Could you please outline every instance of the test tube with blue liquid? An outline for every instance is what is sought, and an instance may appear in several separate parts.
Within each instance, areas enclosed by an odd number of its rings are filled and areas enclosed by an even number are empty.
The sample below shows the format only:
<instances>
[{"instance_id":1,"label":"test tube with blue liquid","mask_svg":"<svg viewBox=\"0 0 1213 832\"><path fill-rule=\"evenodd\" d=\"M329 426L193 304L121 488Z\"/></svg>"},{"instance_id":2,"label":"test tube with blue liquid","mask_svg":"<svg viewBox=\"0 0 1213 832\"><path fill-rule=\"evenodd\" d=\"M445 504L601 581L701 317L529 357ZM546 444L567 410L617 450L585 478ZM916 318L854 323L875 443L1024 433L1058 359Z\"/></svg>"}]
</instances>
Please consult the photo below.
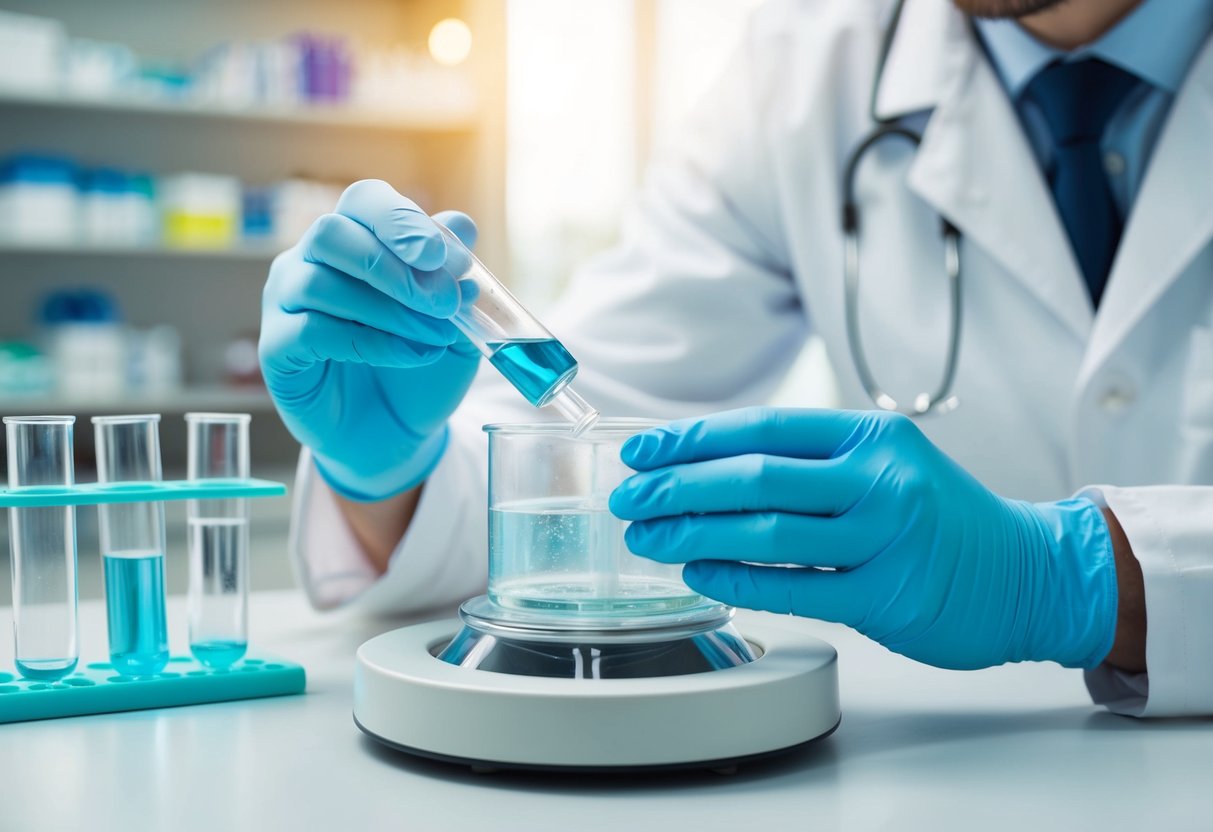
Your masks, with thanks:
<instances>
[{"instance_id":1,"label":"test tube with blue liquid","mask_svg":"<svg viewBox=\"0 0 1213 832\"><path fill-rule=\"evenodd\" d=\"M247 499L218 499L190 500L188 506L190 574L188 599L190 650L199 662L210 667L226 668L244 656L247 646L247 626L249 511ZM247 414L189 413L185 416L188 428L188 479L193 480L222 479L247 479L249 475L249 425L251 417Z\"/></svg>"},{"instance_id":2,"label":"test tube with blue liquid","mask_svg":"<svg viewBox=\"0 0 1213 832\"><path fill-rule=\"evenodd\" d=\"M165 526L163 502L111 503L98 506L111 664L119 673L129 676L153 675L163 670L169 658L165 604L164 568L165 558ZM159 414L131 416L94 417L98 478L101 483L152 482L163 480L158 435Z\"/></svg>"},{"instance_id":3,"label":"test tube with blue liquid","mask_svg":"<svg viewBox=\"0 0 1213 832\"><path fill-rule=\"evenodd\" d=\"M583 433L597 421L599 414L570 385L578 370L577 362L569 352L504 286L462 242L453 232L438 223L447 247L447 256L444 269L457 280L461 295L461 304L452 321L490 362L533 406L540 407L551 406L569 422L574 436Z\"/></svg>"},{"instance_id":4,"label":"test tube with blue liquid","mask_svg":"<svg viewBox=\"0 0 1213 832\"><path fill-rule=\"evenodd\" d=\"M9 509L13 618L16 668L25 678L46 681L58 680L74 671L78 660L77 601L77 548L74 506L13 508ZM8 457L8 481L10 488L34 486L64 486L73 484L73 428L76 417L68 416L4 417Z\"/></svg>"}]
</instances>

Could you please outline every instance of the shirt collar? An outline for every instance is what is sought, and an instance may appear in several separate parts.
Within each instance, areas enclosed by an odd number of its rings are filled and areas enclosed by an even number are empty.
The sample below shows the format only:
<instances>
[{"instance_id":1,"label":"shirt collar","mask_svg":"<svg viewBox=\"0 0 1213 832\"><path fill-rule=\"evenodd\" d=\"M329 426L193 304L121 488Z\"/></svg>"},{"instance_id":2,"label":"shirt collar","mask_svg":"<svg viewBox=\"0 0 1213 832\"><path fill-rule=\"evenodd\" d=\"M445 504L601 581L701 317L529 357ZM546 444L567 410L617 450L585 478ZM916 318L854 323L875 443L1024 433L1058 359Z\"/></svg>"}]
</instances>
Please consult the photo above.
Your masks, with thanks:
<instances>
[{"instance_id":1,"label":"shirt collar","mask_svg":"<svg viewBox=\"0 0 1213 832\"><path fill-rule=\"evenodd\" d=\"M1158 88L1172 94L1177 92L1191 64L1213 27L1213 0L1146 0L1099 39L1069 53L1041 43L1012 19L979 19L975 21L980 36L1003 83L1012 98L1016 98L1032 78L1048 64L1057 59L1075 60L1088 57L1096 57L1127 70Z\"/></svg>"}]
</instances>

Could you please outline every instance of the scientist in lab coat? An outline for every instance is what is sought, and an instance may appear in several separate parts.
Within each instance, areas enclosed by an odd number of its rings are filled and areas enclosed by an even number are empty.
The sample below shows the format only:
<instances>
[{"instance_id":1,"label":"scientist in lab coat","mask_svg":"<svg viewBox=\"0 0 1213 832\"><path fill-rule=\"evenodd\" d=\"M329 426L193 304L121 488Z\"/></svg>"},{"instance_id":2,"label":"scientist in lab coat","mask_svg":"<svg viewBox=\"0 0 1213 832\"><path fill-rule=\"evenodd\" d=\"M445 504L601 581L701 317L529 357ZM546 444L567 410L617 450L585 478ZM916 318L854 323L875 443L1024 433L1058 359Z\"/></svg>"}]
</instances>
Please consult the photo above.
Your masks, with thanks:
<instances>
[{"instance_id":1,"label":"scientist in lab coat","mask_svg":"<svg viewBox=\"0 0 1213 832\"><path fill-rule=\"evenodd\" d=\"M637 555L681 562L691 588L732 604L843 622L897 652L941 667L972 668L1032 659L1082 668L1094 701L1139 717L1213 712L1213 0L907 0L878 81L877 61L893 8L892 0L775 0L756 13L738 53L673 154L654 162L616 249L584 266L548 322L581 363L577 389L605 413L677 420L631 440L623 457L636 471L610 498ZM491 369L477 376L478 354L447 320L458 304L457 288L438 271L446 249L427 215L383 182L360 181L272 266L265 292L261 355L265 379L284 421L303 445L292 544L302 584L318 608L421 609L475 595L485 583L485 422L534 420L535 411ZM848 347L840 209L845 161L874 125L868 104L874 90L875 115L922 133L918 148L894 141L873 149L856 171L855 194L862 212L860 329L873 375L902 397L934 384L947 357L950 313L940 216L958 229L963 285L956 410L916 421L874 409ZM847 411L762 409L810 332L824 339ZM439 217L470 243L476 234L470 218L449 211Z\"/></svg>"}]
</instances>

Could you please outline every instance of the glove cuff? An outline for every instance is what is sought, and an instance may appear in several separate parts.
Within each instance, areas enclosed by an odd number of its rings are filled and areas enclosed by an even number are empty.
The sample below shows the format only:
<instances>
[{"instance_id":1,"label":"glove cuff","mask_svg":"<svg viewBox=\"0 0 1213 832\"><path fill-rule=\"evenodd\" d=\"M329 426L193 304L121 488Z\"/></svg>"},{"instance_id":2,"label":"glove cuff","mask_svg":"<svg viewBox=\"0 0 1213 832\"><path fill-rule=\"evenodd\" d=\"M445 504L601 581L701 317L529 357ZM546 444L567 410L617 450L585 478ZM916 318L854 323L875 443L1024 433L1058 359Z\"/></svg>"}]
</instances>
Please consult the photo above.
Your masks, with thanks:
<instances>
[{"instance_id":1,"label":"glove cuff","mask_svg":"<svg viewBox=\"0 0 1213 832\"><path fill-rule=\"evenodd\" d=\"M389 449L384 449L385 467L375 472L356 472L340 462L312 449L313 461L323 480L340 496L356 502L376 502L410 490L425 481L437 466L448 444L449 428L444 424L442 429L425 438L418 447L393 463Z\"/></svg>"},{"instance_id":2,"label":"glove cuff","mask_svg":"<svg viewBox=\"0 0 1213 832\"><path fill-rule=\"evenodd\" d=\"M1085 497L1056 502L1029 504L1048 543L1048 557L1039 582L1046 590L1037 609L1035 633L1030 642L1034 647L1032 659L1056 661L1066 667L1091 669L1100 665L1113 646L1118 614L1118 585L1110 533L1100 508Z\"/></svg>"}]
</instances>

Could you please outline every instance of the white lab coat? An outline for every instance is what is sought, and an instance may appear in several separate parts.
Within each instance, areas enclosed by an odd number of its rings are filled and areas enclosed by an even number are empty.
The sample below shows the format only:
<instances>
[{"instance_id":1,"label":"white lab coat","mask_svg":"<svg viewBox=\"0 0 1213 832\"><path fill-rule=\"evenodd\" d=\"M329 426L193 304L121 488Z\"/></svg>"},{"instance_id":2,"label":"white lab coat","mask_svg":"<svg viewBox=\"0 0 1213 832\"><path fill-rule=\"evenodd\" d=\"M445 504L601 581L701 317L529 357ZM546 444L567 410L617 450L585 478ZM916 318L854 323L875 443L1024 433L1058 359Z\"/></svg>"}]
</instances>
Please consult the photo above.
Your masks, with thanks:
<instances>
[{"instance_id":1,"label":"white lab coat","mask_svg":"<svg viewBox=\"0 0 1213 832\"><path fill-rule=\"evenodd\" d=\"M1144 572L1148 615L1148 679L1100 668L1086 677L1095 699L1137 716L1213 712L1213 48L1206 44L1174 104L1128 222L1098 316L1094 314L1062 226L1015 112L962 15L946 0L909 0L877 100L883 115L930 111L918 153L892 146L873 153L860 170L862 302L861 329L875 374L898 399L934 386L942 369L949 313L937 216L945 215L963 232L963 337L955 388L962 404L953 414L920 422L931 439L997 493L1014 498L1055 501L1081 491L1111 507L1123 525ZM888 0L785 0L758 12L728 73L694 118L676 152L654 162L617 249L585 266L548 323L581 362L578 390L607 414L675 417L764 402L781 380L810 330L824 338L846 407L871 408L851 362L844 323L840 180L847 153L870 127L866 109ZM485 421L533 421L537 414L489 368L453 420L449 449L425 488L418 513L384 577L374 579L305 455L302 461L294 549L303 583L318 607L352 602L372 610L430 607L481 592L486 572Z\"/></svg>"}]
</instances>

